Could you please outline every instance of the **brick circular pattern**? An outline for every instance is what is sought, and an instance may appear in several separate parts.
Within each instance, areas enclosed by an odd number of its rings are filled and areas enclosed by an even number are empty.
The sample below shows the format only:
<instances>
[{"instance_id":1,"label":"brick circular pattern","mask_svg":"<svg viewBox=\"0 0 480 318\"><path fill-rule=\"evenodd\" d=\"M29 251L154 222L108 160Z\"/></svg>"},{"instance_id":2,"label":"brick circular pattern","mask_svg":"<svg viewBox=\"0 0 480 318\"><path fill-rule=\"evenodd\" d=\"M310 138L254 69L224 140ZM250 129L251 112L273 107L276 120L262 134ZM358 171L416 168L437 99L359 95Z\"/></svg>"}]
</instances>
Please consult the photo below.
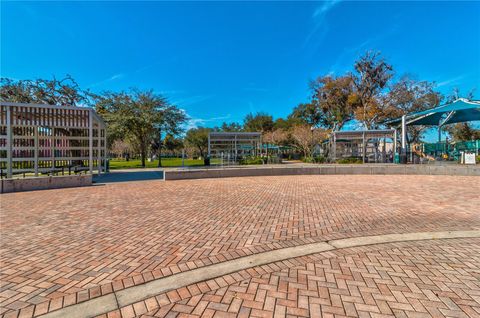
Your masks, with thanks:
<instances>
[{"instance_id":1,"label":"brick circular pattern","mask_svg":"<svg viewBox=\"0 0 480 318\"><path fill-rule=\"evenodd\" d=\"M155 181L120 183L94 187L5 194L1 197L2 238L0 276L1 284L0 301L2 313L21 310L41 313L63 307L160 277L218 262L273 249L340 238L366 235L430 231L480 229L478 206L480 178L447 176L325 176L258 177L161 182Z\"/></svg>"},{"instance_id":2,"label":"brick circular pattern","mask_svg":"<svg viewBox=\"0 0 480 318\"><path fill-rule=\"evenodd\" d=\"M441 241L425 241L377 245L321 253L257 268L245 272L238 278L229 275L169 292L98 317L140 317L144 318L165 317L352 317L480 317L480 253L470 253L474 250L480 250L480 239L454 239Z\"/></svg>"}]
</instances>

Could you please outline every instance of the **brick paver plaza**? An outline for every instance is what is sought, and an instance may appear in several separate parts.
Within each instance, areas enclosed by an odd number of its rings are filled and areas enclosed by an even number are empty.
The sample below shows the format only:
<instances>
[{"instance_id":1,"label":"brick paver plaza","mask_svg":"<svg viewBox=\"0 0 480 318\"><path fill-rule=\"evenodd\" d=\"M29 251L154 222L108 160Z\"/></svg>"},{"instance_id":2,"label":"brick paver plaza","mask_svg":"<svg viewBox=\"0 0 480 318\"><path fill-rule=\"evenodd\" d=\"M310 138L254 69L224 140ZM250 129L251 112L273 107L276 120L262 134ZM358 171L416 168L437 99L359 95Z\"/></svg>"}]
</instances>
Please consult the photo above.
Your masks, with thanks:
<instances>
[{"instance_id":1,"label":"brick paver plaza","mask_svg":"<svg viewBox=\"0 0 480 318\"><path fill-rule=\"evenodd\" d=\"M90 187L5 194L1 195L0 313L7 317L33 317L174 274L258 253L289 247L350 237L398 233L480 230L480 178L452 176L322 176L255 177L174 181L152 181L117 183ZM279 317L480 317L480 238L466 238L401 242L340 249L274 262L169 291L108 313L108 317L240 316Z\"/></svg>"}]
</instances>

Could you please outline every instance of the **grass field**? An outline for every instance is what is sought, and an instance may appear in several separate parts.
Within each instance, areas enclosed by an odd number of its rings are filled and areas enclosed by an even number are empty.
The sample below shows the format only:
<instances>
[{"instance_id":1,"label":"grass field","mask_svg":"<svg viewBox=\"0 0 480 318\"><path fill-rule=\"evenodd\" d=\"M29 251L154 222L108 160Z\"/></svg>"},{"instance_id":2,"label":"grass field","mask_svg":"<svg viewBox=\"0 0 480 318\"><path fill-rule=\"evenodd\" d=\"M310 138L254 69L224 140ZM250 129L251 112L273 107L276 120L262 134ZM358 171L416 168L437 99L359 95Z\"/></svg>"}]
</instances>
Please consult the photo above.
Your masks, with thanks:
<instances>
[{"instance_id":1,"label":"grass field","mask_svg":"<svg viewBox=\"0 0 480 318\"><path fill-rule=\"evenodd\" d=\"M128 161L119 159L110 159L110 170L120 169L137 168L141 168L141 159L132 159ZM182 158L162 158L162 167L178 167L182 166ZM203 166L204 164L203 160L185 159L185 166ZM146 168L156 168L158 165L158 160L150 162L146 161Z\"/></svg>"}]
</instances>

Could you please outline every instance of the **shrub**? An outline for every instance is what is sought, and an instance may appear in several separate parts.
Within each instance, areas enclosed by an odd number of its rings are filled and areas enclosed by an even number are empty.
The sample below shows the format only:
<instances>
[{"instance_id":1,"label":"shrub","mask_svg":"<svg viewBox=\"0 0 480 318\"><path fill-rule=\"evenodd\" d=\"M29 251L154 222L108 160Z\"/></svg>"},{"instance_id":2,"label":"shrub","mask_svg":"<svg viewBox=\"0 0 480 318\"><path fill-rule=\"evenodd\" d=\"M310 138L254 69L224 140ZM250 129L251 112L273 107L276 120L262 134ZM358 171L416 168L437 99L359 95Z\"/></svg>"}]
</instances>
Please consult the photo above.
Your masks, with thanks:
<instances>
[{"instance_id":1,"label":"shrub","mask_svg":"<svg viewBox=\"0 0 480 318\"><path fill-rule=\"evenodd\" d=\"M261 157L245 157L241 159L240 158L239 164L242 165L257 165L262 164L264 163L264 159Z\"/></svg>"},{"instance_id":2,"label":"shrub","mask_svg":"<svg viewBox=\"0 0 480 318\"><path fill-rule=\"evenodd\" d=\"M343 164L360 164L362 163L362 159L354 157L349 157L347 158L338 159L336 162L336 163Z\"/></svg>"},{"instance_id":3,"label":"shrub","mask_svg":"<svg viewBox=\"0 0 480 318\"><path fill-rule=\"evenodd\" d=\"M303 157L302 160L303 162L308 163L324 163L326 162L326 158L322 156L315 156L313 157Z\"/></svg>"}]
</instances>

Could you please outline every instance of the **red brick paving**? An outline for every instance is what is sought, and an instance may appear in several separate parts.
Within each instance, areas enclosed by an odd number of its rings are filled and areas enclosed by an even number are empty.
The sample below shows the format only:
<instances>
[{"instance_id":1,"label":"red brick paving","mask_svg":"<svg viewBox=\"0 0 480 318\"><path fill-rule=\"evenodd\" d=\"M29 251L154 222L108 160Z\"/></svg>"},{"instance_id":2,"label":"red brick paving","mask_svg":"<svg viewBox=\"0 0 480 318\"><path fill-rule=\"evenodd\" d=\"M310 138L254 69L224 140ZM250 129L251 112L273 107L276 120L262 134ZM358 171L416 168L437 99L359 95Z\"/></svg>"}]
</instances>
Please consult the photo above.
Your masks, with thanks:
<instances>
[{"instance_id":1,"label":"red brick paving","mask_svg":"<svg viewBox=\"0 0 480 318\"><path fill-rule=\"evenodd\" d=\"M266 250L332 239L363 235L425 231L480 229L480 217L478 210L480 177L428 176L290 176L284 177L231 178L164 182L150 181L83 188L4 194L0 197L1 209L0 314L16 310L31 311L36 314L85 300L174 273Z\"/></svg>"},{"instance_id":2,"label":"red brick paving","mask_svg":"<svg viewBox=\"0 0 480 318\"><path fill-rule=\"evenodd\" d=\"M236 275L227 275L205 283L201 283L160 295L121 309L116 312L124 318L135 317L149 318L158 317L361 317L480 317L480 253L471 253L480 250L480 239L454 239L456 240L426 241L378 245L327 252L255 268ZM199 290L204 284L217 286L203 292ZM174 293L181 295L183 289L184 296L171 297ZM107 313L97 318L107 318Z\"/></svg>"}]
</instances>

